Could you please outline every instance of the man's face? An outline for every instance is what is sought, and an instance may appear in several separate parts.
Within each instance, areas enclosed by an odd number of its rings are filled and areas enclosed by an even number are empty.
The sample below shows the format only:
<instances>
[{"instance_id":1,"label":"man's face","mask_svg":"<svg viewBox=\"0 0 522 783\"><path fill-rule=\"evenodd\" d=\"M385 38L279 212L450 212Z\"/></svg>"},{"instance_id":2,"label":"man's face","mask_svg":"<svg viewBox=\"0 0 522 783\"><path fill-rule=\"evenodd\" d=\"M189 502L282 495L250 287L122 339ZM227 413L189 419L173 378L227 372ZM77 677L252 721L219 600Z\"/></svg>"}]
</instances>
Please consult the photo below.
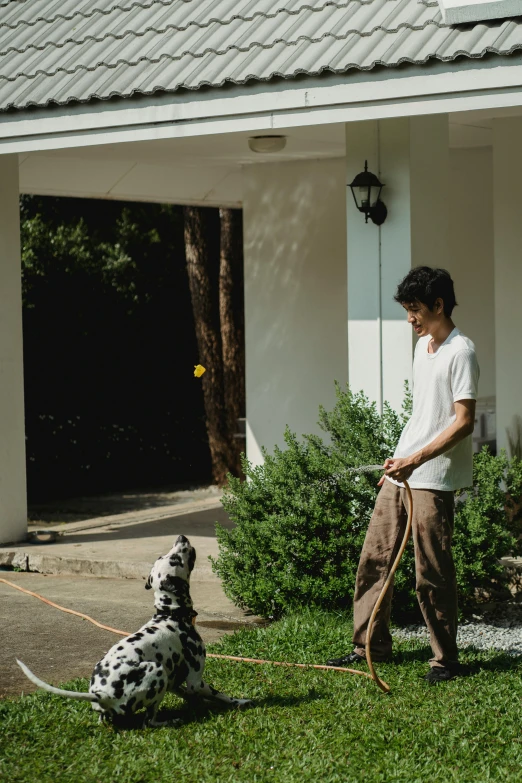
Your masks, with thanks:
<instances>
[{"instance_id":1,"label":"man's face","mask_svg":"<svg viewBox=\"0 0 522 783\"><path fill-rule=\"evenodd\" d=\"M420 337L431 334L433 326L439 322L443 309L443 305L442 300L438 299L435 303L433 310L430 310L427 305L418 301L401 304L407 313L408 321L412 326L417 336Z\"/></svg>"}]
</instances>

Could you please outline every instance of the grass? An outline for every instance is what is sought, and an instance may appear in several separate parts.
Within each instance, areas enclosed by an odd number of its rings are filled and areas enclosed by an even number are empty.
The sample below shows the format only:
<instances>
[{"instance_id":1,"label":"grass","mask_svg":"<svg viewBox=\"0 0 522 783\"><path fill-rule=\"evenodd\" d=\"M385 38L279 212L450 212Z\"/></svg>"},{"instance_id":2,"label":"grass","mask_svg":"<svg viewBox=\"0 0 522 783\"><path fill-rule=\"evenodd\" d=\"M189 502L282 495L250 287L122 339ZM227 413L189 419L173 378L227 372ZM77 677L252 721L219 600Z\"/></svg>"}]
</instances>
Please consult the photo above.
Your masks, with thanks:
<instances>
[{"instance_id":1,"label":"grass","mask_svg":"<svg viewBox=\"0 0 522 783\"><path fill-rule=\"evenodd\" d=\"M253 697L256 706L244 711L203 711L191 714L187 723L179 728L119 730L99 724L89 705L40 692L19 699L0 703L0 779L14 783L21 781L50 781L78 783L138 783L142 782L224 783L230 781L302 783L448 783L476 783L520 781L522 777L522 736L520 728L522 659L469 650L461 658L472 670L472 675L433 687L423 681L430 650L417 642L397 644L395 664L379 665L377 669L393 690L387 697L365 678L338 673L233 663L209 659L205 679L231 695ZM346 618L310 612L284 619L268 628L240 631L212 648L216 652L299 662L322 662L329 656L351 650L351 628ZM179 700L169 695L165 707L181 708ZM76 680L73 686L84 691L87 681Z\"/></svg>"}]
</instances>

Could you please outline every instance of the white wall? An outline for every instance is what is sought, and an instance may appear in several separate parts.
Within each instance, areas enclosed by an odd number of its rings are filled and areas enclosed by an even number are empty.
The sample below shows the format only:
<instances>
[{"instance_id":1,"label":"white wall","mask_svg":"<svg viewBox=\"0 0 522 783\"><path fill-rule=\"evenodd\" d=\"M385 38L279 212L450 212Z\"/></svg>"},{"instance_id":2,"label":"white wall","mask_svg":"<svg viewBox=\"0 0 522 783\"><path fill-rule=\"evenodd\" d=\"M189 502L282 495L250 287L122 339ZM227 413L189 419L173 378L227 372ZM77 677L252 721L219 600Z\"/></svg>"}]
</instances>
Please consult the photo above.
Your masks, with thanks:
<instances>
[{"instance_id":1,"label":"white wall","mask_svg":"<svg viewBox=\"0 0 522 783\"><path fill-rule=\"evenodd\" d=\"M18 171L18 160L16 155L0 156L0 543L7 543L23 539L27 531L24 412L23 376L22 319L19 207Z\"/></svg>"},{"instance_id":2,"label":"white wall","mask_svg":"<svg viewBox=\"0 0 522 783\"><path fill-rule=\"evenodd\" d=\"M320 431L317 424L319 405L332 406L334 402L334 379L345 385L347 378L347 298L345 192L345 161L335 160L264 164L244 167L244 209L247 453L250 460L258 465L262 460L260 448L284 444L283 435L286 423L298 434Z\"/></svg>"},{"instance_id":3,"label":"white wall","mask_svg":"<svg viewBox=\"0 0 522 783\"><path fill-rule=\"evenodd\" d=\"M254 464L262 461L260 446L283 445L282 435L287 422L296 433L320 431L315 426L319 404L333 405L333 378L347 382L346 291L352 292L353 308L368 297L368 286L348 286L344 204L349 210L354 205L346 199L343 177L346 162L342 160L255 165L244 168L245 290L247 368L247 453ZM493 181L491 148L455 149L450 153L450 185L436 188L439 200L442 189L449 203L449 245L426 238L433 229L433 214L437 209L428 196L413 192L419 181L435 180L430 169L408 178L408 164L425 158L424 149L414 149L427 136L425 127L401 129L406 120L381 125L382 177L387 185L383 193L390 215L383 227L382 256L386 333L396 324L410 331L400 307L393 313L392 289L411 265L427 264L447 267L454 278L459 305L454 314L457 325L475 342L481 368L480 397L495 396L495 288L493 254ZM378 235L377 227L365 223L354 207L354 227L367 241ZM361 370L368 380L373 353L367 351ZM391 142L400 136L407 148L400 156ZM404 245L406 225L416 229ZM366 259L363 267L369 274L367 251L356 255ZM402 397L402 382L407 373L403 370L398 388ZM395 269L407 257L405 270ZM350 142L353 154L354 136L351 125ZM365 155L371 144L366 132ZM414 205L410 214L409 188ZM406 198L405 218L400 208ZM443 237L438 215L439 241ZM412 362L407 350L405 360ZM396 169L400 161L404 170Z\"/></svg>"},{"instance_id":4,"label":"white wall","mask_svg":"<svg viewBox=\"0 0 522 783\"><path fill-rule=\"evenodd\" d=\"M495 395L495 303L493 213L493 187L492 150L489 146L480 148L458 149L451 150L450 223L450 259L447 266L454 280L458 305L454 312L455 323L475 344L481 371L479 387L479 397L489 397ZM440 266L446 266L442 258Z\"/></svg>"},{"instance_id":5,"label":"white wall","mask_svg":"<svg viewBox=\"0 0 522 783\"><path fill-rule=\"evenodd\" d=\"M521 209L522 197L522 156L520 146L522 135L522 117L493 120L493 173L494 219L495 289L496 319L495 324L497 423L497 443L500 448L507 447L506 429L513 426L514 417L522 416L522 372L521 349L522 321L522 221Z\"/></svg>"}]
</instances>

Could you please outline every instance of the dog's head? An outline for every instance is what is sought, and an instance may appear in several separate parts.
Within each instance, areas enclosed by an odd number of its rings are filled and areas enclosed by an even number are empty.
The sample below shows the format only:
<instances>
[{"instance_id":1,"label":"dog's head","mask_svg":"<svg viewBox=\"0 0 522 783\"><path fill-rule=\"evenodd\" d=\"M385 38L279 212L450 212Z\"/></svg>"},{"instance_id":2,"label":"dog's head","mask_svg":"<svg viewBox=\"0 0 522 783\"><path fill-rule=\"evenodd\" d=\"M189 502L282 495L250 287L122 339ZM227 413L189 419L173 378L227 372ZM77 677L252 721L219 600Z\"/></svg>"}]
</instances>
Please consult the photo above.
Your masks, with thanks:
<instances>
[{"instance_id":1,"label":"dog's head","mask_svg":"<svg viewBox=\"0 0 522 783\"><path fill-rule=\"evenodd\" d=\"M196 556L196 551L185 536L179 535L170 551L155 562L145 584L145 589L153 589L155 593L155 605L157 609L192 608L189 590L190 575L194 567Z\"/></svg>"}]
</instances>

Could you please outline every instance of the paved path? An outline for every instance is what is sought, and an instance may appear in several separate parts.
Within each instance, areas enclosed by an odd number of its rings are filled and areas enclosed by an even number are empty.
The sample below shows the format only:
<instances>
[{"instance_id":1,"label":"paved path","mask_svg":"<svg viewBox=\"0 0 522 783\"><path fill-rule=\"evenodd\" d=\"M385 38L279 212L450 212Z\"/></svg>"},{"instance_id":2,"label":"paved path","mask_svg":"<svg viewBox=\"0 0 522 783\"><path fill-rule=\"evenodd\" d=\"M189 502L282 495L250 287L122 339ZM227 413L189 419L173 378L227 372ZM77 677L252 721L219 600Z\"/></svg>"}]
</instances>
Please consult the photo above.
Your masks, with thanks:
<instances>
[{"instance_id":1,"label":"paved path","mask_svg":"<svg viewBox=\"0 0 522 783\"><path fill-rule=\"evenodd\" d=\"M53 525L103 517L150 510L154 512L178 506L186 506L193 502L204 500L213 500L219 502L222 492L221 488L212 485L187 489L166 489L146 491L130 491L107 493L101 495L76 497L29 505L29 519L37 525Z\"/></svg>"},{"instance_id":2,"label":"paved path","mask_svg":"<svg viewBox=\"0 0 522 783\"><path fill-rule=\"evenodd\" d=\"M43 679L55 684L77 677L90 677L95 664L118 638L115 634L100 629L83 619L66 614L0 582L0 619L2 630L2 653L0 657L0 699L37 690L16 665L15 658L19 658ZM133 579L101 578L89 576L46 575L0 571L0 577L39 594L65 607L84 613L105 624L121 630L132 632L136 630L151 617L153 604L152 593L144 589L144 580ZM222 635L259 621L228 602L218 583L194 580L191 590L195 607L198 612L198 630L207 644L219 639Z\"/></svg>"}]
</instances>

